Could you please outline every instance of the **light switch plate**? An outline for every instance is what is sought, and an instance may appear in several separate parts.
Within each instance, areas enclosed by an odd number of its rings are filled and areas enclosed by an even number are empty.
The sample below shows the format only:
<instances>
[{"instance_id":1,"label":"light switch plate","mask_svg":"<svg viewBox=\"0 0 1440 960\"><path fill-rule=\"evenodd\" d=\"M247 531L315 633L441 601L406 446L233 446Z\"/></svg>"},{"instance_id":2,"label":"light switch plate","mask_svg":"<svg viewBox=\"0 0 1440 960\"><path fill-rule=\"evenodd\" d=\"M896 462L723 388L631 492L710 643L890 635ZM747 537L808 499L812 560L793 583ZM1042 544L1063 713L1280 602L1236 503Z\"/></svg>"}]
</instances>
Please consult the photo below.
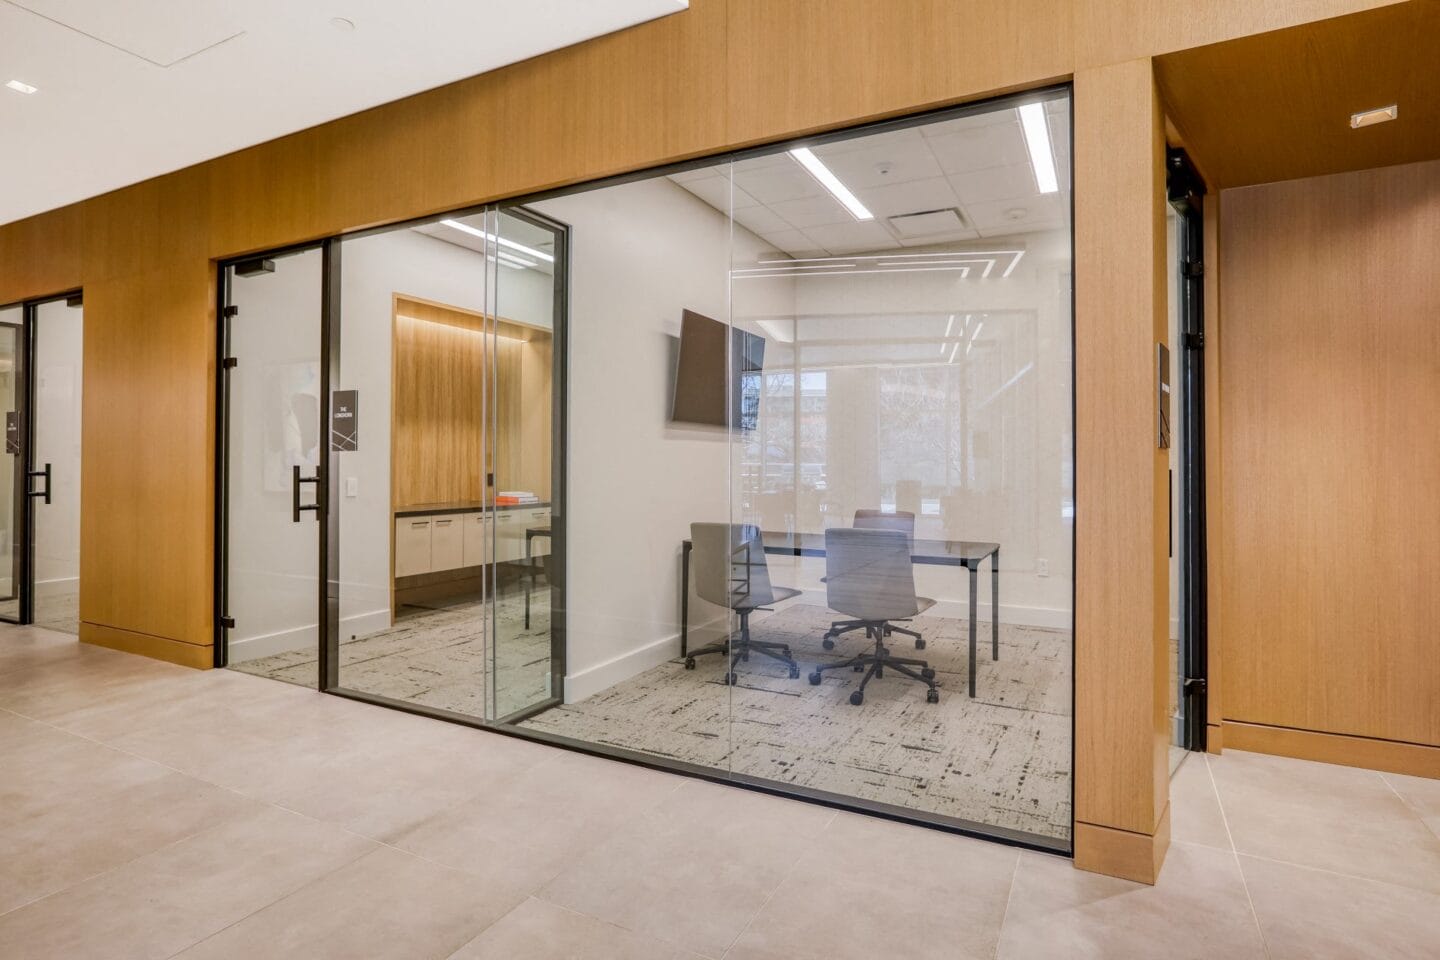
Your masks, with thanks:
<instances>
[{"instance_id":1,"label":"light switch plate","mask_svg":"<svg viewBox=\"0 0 1440 960\"><path fill-rule=\"evenodd\" d=\"M346 477L346 496L352 498L358 496L358 477Z\"/></svg>"}]
</instances>

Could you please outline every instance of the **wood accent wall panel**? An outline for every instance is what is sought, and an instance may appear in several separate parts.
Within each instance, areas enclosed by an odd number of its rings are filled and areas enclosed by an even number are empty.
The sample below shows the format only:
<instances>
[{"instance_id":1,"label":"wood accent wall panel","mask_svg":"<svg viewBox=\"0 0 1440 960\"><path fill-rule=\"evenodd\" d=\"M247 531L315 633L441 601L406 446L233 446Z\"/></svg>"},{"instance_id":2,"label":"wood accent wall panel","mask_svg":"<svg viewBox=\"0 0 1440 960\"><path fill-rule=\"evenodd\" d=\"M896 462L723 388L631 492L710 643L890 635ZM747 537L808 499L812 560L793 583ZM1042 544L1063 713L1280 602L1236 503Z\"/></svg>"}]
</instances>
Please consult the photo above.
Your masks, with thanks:
<instances>
[{"instance_id":1,"label":"wood accent wall panel","mask_svg":"<svg viewBox=\"0 0 1440 960\"><path fill-rule=\"evenodd\" d=\"M1206 45L1404 2L1397 0L1207 0L1073 0L1076 37L1074 55L1077 69ZM1276 64L1276 69L1294 68L1295 63Z\"/></svg>"},{"instance_id":2,"label":"wood accent wall panel","mask_svg":"<svg viewBox=\"0 0 1440 960\"><path fill-rule=\"evenodd\" d=\"M1192 151L1205 158L1207 175L1213 187L1232 187L1440 158L1440 57L1435 46L1440 34L1440 3L1411 1L1358 14L1171 54L1156 60L1159 83L1174 120ZM1351 113L1399 103L1399 120L1355 131L1348 126ZM1253 10L1267 10L1271 4L1251 4Z\"/></svg>"},{"instance_id":3,"label":"wood accent wall panel","mask_svg":"<svg viewBox=\"0 0 1440 960\"><path fill-rule=\"evenodd\" d=\"M1225 720L1440 746L1440 589L1440 432L1435 425L1440 393L1440 161L1225 191L1222 261L1223 552L1222 595Z\"/></svg>"},{"instance_id":4,"label":"wood accent wall panel","mask_svg":"<svg viewBox=\"0 0 1440 960\"><path fill-rule=\"evenodd\" d=\"M84 274L83 267L85 206L76 204L55 211L0 226L0 305L7 305L27 299L46 296L81 287Z\"/></svg>"},{"instance_id":5,"label":"wood accent wall panel","mask_svg":"<svg viewBox=\"0 0 1440 960\"><path fill-rule=\"evenodd\" d=\"M729 0L729 139L736 143L753 143L858 121L912 112L924 107L945 105L1066 77L1072 70L1070 10L1049 0L825 0Z\"/></svg>"},{"instance_id":6,"label":"wood accent wall panel","mask_svg":"<svg viewBox=\"0 0 1440 960\"><path fill-rule=\"evenodd\" d=\"M1157 342L1166 338L1163 122L1148 59L1078 73L1075 79L1076 479L1076 809L1076 820L1125 832L1164 848L1159 826L1167 809L1168 592L1166 455L1156 445ZM1109 864L1160 862L1131 854L1119 857L1081 848L1077 834L1076 862L1102 870Z\"/></svg>"}]
</instances>

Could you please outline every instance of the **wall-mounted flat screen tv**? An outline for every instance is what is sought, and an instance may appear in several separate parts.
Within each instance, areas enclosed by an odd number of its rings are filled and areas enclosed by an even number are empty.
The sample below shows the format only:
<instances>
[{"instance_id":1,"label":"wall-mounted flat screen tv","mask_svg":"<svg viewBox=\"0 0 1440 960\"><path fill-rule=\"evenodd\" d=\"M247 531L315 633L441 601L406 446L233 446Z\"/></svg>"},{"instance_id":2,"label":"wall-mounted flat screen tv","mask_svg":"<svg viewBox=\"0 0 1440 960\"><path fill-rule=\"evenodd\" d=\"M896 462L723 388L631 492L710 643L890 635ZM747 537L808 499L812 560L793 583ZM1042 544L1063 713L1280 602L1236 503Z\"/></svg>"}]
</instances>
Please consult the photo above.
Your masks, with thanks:
<instances>
[{"instance_id":1,"label":"wall-mounted flat screen tv","mask_svg":"<svg viewBox=\"0 0 1440 960\"><path fill-rule=\"evenodd\" d=\"M740 431L754 431L758 422L761 380L765 341L762 337L686 309L683 314L671 419L676 422L726 427Z\"/></svg>"}]
</instances>

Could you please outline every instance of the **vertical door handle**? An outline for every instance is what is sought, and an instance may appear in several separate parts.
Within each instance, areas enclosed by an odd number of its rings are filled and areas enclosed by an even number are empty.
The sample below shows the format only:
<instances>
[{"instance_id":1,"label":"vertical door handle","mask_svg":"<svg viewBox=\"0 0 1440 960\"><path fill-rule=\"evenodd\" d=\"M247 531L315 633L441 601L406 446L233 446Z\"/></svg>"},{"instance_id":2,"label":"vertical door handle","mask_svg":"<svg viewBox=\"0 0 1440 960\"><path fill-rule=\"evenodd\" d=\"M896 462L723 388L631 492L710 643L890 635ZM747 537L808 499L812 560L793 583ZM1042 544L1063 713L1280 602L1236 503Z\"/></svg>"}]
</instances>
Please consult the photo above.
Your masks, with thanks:
<instances>
[{"instance_id":1,"label":"vertical door handle","mask_svg":"<svg viewBox=\"0 0 1440 960\"><path fill-rule=\"evenodd\" d=\"M300 515L302 511L312 511L319 512L321 505L322 489L320 485L320 478L318 468L316 475L312 477L302 477L300 465L294 465L292 469L292 516L295 523L300 522ZM301 484L307 483L315 484L316 499L314 503L301 505L300 492Z\"/></svg>"},{"instance_id":2,"label":"vertical door handle","mask_svg":"<svg viewBox=\"0 0 1440 960\"><path fill-rule=\"evenodd\" d=\"M51 504L51 463L45 463L43 470L27 472L27 478L43 478L44 482L43 490L26 490L29 497L43 497L44 504Z\"/></svg>"}]
</instances>

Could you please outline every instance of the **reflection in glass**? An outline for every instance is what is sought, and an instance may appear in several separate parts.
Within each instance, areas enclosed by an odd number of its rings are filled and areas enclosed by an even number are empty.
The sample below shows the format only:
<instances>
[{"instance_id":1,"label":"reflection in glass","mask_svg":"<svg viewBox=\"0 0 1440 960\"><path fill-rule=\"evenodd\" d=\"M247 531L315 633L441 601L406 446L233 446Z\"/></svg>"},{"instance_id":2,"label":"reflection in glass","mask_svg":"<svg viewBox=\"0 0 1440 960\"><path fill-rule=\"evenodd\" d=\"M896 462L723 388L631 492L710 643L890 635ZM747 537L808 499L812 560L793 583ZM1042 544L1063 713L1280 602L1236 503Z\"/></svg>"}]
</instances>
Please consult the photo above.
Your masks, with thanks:
<instances>
[{"instance_id":1,"label":"reflection in glass","mask_svg":"<svg viewBox=\"0 0 1440 960\"><path fill-rule=\"evenodd\" d=\"M1069 98L1057 96L1017 105L858 135L544 200L532 206L570 227L569 505L564 702L523 721L528 729L1065 848L1071 832L1073 470ZM728 322L733 335L712 337L703 366L695 367L695 316ZM766 562L716 560L707 544L716 529ZM766 589L747 598L762 570ZM1053 161L1053 182L1036 157Z\"/></svg>"},{"instance_id":2,"label":"reflection in glass","mask_svg":"<svg viewBox=\"0 0 1440 960\"><path fill-rule=\"evenodd\" d=\"M0 618L18 623L20 617L21 563L20 525L21 493L23 489L23 460L20 454L18 428L22 343L23 308L19 306L0 308L0 409L5 412L7 424L14 422L17 430L7 432L4 455L0 460Z\"/></svg>"},{"instance_id":3,"label":"reflection in glass","mask_svg":"<svg viewBox=\"0 0 1440 960\"><path fill-rule=\"evenodd\" d=\"M50 470L48 480L37 478L37 485L49 484L49 498L33 497L34 622L37 626L78 635L79 627L81 438L83 309L59 299L38 304L34 318L33 462L35 471Z\"/></svg>"}]
</instances>

